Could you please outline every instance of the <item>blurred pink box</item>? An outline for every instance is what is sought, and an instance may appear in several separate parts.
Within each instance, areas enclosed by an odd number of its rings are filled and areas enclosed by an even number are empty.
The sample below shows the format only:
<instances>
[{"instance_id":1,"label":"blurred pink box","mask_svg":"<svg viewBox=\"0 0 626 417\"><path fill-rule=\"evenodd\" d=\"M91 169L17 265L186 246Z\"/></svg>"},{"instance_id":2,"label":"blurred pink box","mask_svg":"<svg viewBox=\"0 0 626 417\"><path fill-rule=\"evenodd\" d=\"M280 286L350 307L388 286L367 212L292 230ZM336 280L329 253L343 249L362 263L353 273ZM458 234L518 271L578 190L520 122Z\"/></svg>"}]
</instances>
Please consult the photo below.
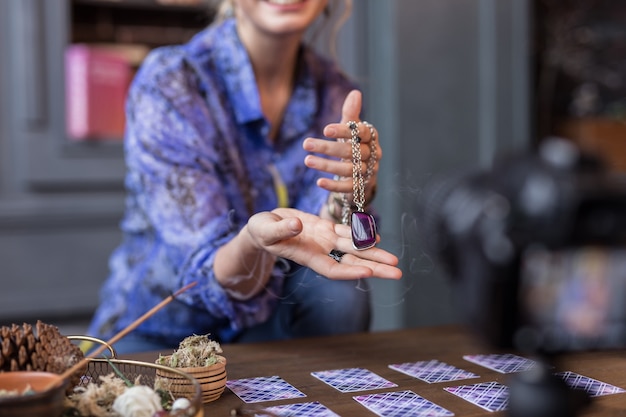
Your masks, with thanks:
<instances>
[{"instance_id":1,"label":"blurred pink box","mask_svg":"<svg viewBox=\"0 0 626 417\"><path fill-rule=\"evenodd\" d=\"M67 132L70 138L75 140L122 139L124 131L125 120L124 107L131 76L131 67L123 56L105 48L83 44L68 45L65 52L66 98L66 122Z\"/></svg>"}]
</instances>

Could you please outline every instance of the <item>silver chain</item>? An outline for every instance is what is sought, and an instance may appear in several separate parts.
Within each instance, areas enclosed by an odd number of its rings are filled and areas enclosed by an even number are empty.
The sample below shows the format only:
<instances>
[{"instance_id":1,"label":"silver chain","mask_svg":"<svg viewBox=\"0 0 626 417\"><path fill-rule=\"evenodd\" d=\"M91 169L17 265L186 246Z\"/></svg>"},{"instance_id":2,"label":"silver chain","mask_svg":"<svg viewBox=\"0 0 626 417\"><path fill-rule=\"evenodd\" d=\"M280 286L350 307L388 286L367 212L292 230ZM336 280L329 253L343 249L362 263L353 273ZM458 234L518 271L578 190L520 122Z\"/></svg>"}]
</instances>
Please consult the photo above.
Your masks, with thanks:
<instances>
[{"instance_id":1,"label":"silver chain","mask_svg":"<svg viewBox=\"0 0 626 417\"><path fill-rule=\"evenodd\" d=\"M364 211L365 201L365 185L373 175L377 159L376 131L370 123L364 121L363 124L369 128L370 132L370 156L364 177L361 171L362 158L360 145L361 141L359 135L358 124L350 120L347 124L351 132L352 169L353 189L353 201L358 211ZM347 195L345 192L342 196L342 224L350 224L350 206Z\"/></svg>"},{"instance_id":2,"label":"silver chain","mask_svg":"<svg viewBox=\"0 0 626 417\"><path fill-rule=\"evenodd\" d=\"M364 194L365 185L361 169L362 158L360 146L361 140L359 136L358 123L351 121L347 123L351 131L352 168L353 190L353 201L359 212L364 211L365 195Z\"/></svg>"},{"instance_id":3,"label":"silver chain","mask_svg":"<svg viewBox=\"0 0 626 417\"><path fill-rule=\"evenodd\" d=\"M364 180L366 185L374 173L375 166L377 161L377 152L376 135L376 131L373 125L366 121L361 122L369 128L370 134L370 157L368 161L367 167Z\"/></svg>"},{"instance_id":4,"label":"silver chain","mask_svg":"<svg viewBox=\"0 0 626 417\"><path fill-rule=\"evenodd\" d=\"M342 223L346 225L350 225L350 203L349 205L347 194L343 193L342 196Z\"/></svg>"}]
</instances>

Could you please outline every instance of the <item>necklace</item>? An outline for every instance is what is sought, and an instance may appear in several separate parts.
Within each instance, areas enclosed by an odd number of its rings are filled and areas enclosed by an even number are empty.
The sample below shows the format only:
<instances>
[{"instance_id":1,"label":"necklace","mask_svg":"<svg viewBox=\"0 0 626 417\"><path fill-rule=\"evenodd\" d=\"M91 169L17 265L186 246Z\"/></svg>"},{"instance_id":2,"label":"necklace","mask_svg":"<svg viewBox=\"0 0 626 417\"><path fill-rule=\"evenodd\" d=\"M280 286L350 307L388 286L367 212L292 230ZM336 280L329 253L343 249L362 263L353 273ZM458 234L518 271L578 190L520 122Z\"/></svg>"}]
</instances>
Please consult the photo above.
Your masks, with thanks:
<instances>
[{"instance_id":1,"label":"necklace","mask_svg":"<svg viewBox=\"0 0 626 417\"><path fill-rule=\"evenodd\" d=\"M363 250L373 247L376 243L376 237L377 231L374 217L370 214L365 212L365 183L372 176L376 160L375 130L372 125L366 122L363 123L370 129L371 138L370 142L371 150L371 156L368 162L365 180L361 168L362 160L360 144L362 139L359 136L358 124L350 120L347 124L351 132L353 195L353 200L356 210L352 211L350 218L351 232L353 247L358 250ZM342 198L343 202L342 215L345 224L350 208L345 193Z\"/></svg>"}]
</instances>

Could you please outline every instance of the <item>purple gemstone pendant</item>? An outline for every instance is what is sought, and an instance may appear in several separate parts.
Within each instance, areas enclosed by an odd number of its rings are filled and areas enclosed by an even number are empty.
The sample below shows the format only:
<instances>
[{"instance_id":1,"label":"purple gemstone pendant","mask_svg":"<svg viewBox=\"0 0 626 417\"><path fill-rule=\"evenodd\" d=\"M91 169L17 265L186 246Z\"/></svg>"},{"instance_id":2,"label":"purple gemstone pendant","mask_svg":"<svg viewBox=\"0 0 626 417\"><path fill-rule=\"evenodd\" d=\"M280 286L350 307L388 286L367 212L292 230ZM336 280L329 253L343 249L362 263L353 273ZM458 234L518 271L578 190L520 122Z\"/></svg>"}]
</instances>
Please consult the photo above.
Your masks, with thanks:
<instances>
[{"instance_id":1,"label":"purple gemstone pendant","mask_svg":"<svg viewBox=\"0 0 626 417\"><path fill-rule=\"evenodd\" d=\"M351 216L351 226L353 247L358 250L363 250L375 246L376 242L376 224L373 216L363 211L354 211Z\"/></svg>"}]
</instances>

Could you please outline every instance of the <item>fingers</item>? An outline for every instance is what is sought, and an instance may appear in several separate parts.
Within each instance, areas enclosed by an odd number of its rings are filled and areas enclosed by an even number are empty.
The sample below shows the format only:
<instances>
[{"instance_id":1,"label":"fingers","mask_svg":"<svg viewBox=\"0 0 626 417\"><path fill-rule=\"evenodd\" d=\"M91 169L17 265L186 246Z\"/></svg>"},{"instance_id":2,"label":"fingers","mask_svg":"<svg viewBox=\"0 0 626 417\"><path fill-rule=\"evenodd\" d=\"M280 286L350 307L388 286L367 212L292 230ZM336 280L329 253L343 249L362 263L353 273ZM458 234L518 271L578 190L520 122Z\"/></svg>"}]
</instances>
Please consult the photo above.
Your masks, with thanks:
<instances>
[{"instance_id":1,"label":"fingers","mask_svg":"<svg viewBox=\"0 0 626 417\"><path fill-rule=\"evenodd\" d=\"M304 162L307 167L341 177L350 178L352 177L352 163L343 161L334 160L314 155L306 155ZM366 166L362 163L362 169Z\"/></svg>"},{"instance_id":2,"label":"fingers","mask_svg":"<svg viewBox=\"0 0 626 417\"><path fill-rule=\"evenodd\" d=\"M248 229L256 243L260 245L264 248L275 244L281 241L292 238L300 233L303 227L302 223L299 219L294 217L288 218L283 218L271 212L260 212L251 217L248 222Z\"/></svg>"},{"instance_id":3,"label":"fingers","mask_svg":"<svg viewBox=\"0 0 626 417\"><path fill-rule=\"evenodd\" d=\"M352 157L352 151L350 143L344 142L333 141L325 139L320 139L309 137L304 140L303 145L303 149L311 153L322 154L349 161ZM371 147L366 145L372 139L368 129L365 129L361 126L359 126L362 132L361 139L366 138L367 142L362 143L361 150L362 157L365 161L371 157ZM348 131L348 137L351 135Z\"/></svg>"},{"instance_id":4,"label":"fingers","mask_svg":"<svg viewBox=\"0 0 626 417\"><path fill-rule=\"evenodd\" d=\"M356 90L352 90L346 97L342 109L342 114L341 123L346 124L349 120L359 121L362 105L362 95L360 91Z\"/></svg>"},{"instance_id":5,"label":"fingers","mask_svg":"<svg viewBox=\"0 0 626 417\"><path fill-rule=\"evenodd\" d=\"M353 247L351 238L345 239L338 239L344 242L338 241L335 248L345 253L344 258L348 257L347 262L356 265L365 265L382 264L394 266L398 265L398 258L394 255L381 248L375 247L364 250L358 250Z\"/></svg>"},{"instance_id":6,"label":"fingers","mask_svg":"<svg viewBox=\"0 0 626 417\"><path fill-rule=\"evenodd\" d=\"M390 264L377 262L359 257L358 254L346 253L341 257L339 262L327 254L322 256L312 258L309 263L309 267L330 279L339 280L349 280L374 277L385 279L392 279L396 280L402 278L402 272L397 266L397 259L391 255L395 263Z\"/></svg>"},{"instance_id":7,"label":"fingers","mask_svg":"<svg viewBox=\"0 0 626 417\"><path fill-rule=\"evenodd\" d=\"M338 262L328 255L320 261L325 263L324 268L328 268L325 276L331 279L343 280L375 277L385 279L400 279L402 276L402 272L397 266L398 261L396 257L385 251L375 248L383 252L376 255L387 262L375 261L361 257L364 253L345 253Z\"/></svg>"},{"instance_id":8,"label":"fingers","mask_svg":"<svg viewBox=\"0 0 626 417\"><path fill-rule=\"evenodd\" d=\"M362 93L358 90L352 90L347 95L342 107L341 122L330 124L326 126L323 132L325 136L335 138L350 138L351 134L350 130L347 126L347 121L354 121L359 122L362 108ZM363 125L359 125L359 135L366 142L370 141L369 134L365 135L364 134L366 130Z\"/></svg>"},{"instance_id":9,"label":"fingers","mask_svg":"<svg viewBox=\"0 0 626 417\"><path fill-rule=\"evenodd\" d=\"M307 167L336 176L346 179L353 177L352 150L350 143L323 139L307 138L303 143L303 148L311 153L305 157L304 163ZM373 136L369 128L362 124L359 124L360 131L359 136L366 139L361 144L361 154L362 160L361 169L361 173L365 174L369 169L370 175L376 175L379 167L378 164L381 155L380 146L376 146L377 151L376 161L370 169L368 166L374 147L368 146ZM343 192L349 192L353 189L350 181L342 181L340 184L329 179L324 179L318 182L318 186L330 191ZM326 134L341 132L340 135L351 136L349 129L346 124L333 124L326 128ZM337 135L337 139L341 137Z\"/></svg>"},{"instance_id":10,"label":"fingers","mask_svg":"<svg viewBox=\"0 0 626 417\"><path fill-rule=\"evenodd\" d=\"M319 178L316 183L317 186L328 191L333 192L347 194L351 194L353 190L352 179L348 178L341 179ZM350 195L348 199L353 199Z\"/></svg>"},{"instance_id":11,"label":"fingers","mask_svg":"<svg viewBox=\"0 0 626 417\"><path fill-rule=\"evenodd\" d=\"M348 125L348 121L359 121L362 103L362 96L360 91L352 90L346 97L342 107L341 123L333 123L326 126L323 133L328 138L338 139L334 141L324 139L308 138L303 141L303 148L312 154L306 156L304 163L307 167L341 177L349 177L353 176L352 165L352 148L347 139L352 138L352 133ZM367 170L367 163L372 157L372 153L376 146L372 142L376 133L374 128L365 123L358 122L358 134L361 141L361 156L363 163L361 169L362 173ZM349 188L345 188L339 184L331 185L327 184L329 190L349 192ZM375 172L370 167L370 174ZM373 168L377 170L377 165Z\"/></svg>"},{"instance_id":12,"label":"fingers","mask_svg":"<svg viewBox=\"0 0 626 417\"><path fill-rule=\"evenodd\" d=\"M335 249L345 253L338 262L330 256L326 257L336 264L328 263L328 260L323 259L330 269L330 271L327 277L333 279L353 279L369 277L373 277L389 279L400 279L402 276L402 272L397 266L399 262L398 258L391 253L383 249L376 247L365 250L357 250L353 248L351 237L351 228L345 225L337 224L335 227L335 231L339 238L335 242ZM368 275L361 275L364 271ZM378 237L377 242L381 239Z\"/></svg>"},{"instance_id":13,"label":"fingers","mask_svg":"<svg viewBox=\"0 0 626 417\"><path fill-rule=\"evenodd\" d=\"M343 256L348 259L342 259L342 261L339 265L345 266L352 271L355 268L360 268L365 267L371 271L367 276L363 276L351 279L366 278L370 278L374 277L376 278L397 280L402 278L402 271L398 268L394 266L383 264L371 263L367 263L362 266L360 265L355 265L351 264L351 255L345 255ZM337 278L328 277L334 279L345 279L341 276ZM351 275L357 275L352 272Z\"/></svg>"}]
</instances>

